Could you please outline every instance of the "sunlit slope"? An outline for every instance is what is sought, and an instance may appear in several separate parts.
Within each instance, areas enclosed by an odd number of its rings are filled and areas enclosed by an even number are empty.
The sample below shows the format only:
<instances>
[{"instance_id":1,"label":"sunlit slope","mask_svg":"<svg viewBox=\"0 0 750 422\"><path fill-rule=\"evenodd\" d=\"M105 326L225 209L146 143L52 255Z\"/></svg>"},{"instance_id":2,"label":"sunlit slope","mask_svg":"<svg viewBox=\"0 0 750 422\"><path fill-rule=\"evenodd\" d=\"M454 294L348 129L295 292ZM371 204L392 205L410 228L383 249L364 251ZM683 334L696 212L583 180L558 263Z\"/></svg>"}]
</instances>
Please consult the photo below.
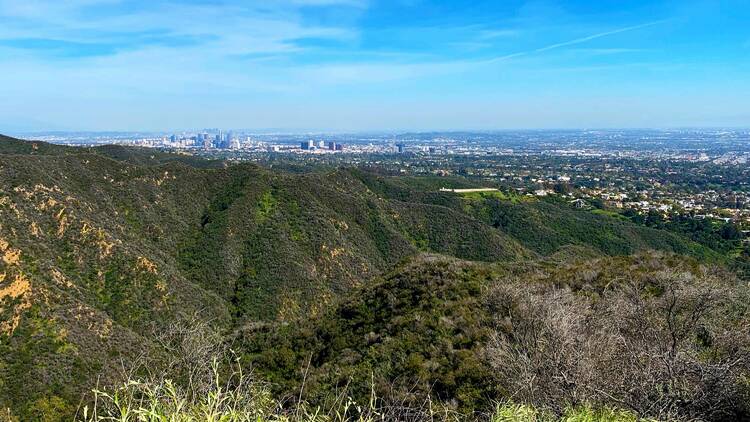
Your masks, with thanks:
<instances>
[{"instance_id":1,"label":"sunlit slope","mask_svg":"<svg viewBox=\"0 0 750 422\"><path fill-rule=\"evenodd\" d=\"M513 238L526 248L543 256L569 251L571 246L586 248L597 253L609 255L625 255L649 249L668 251L714 261L722 261L723 257L710 249L675 234L642 226L605 215L598 215L585 210L577 210L564 201L542 200L532 197L497 192L462 194L439 192L439 188L445 186L465 186L466 179L457 178L453 179L430 177L421 178L407 177L383 177L363 172L356 172L357 176L369 187L383 197L401 202L437 205L464 213L484 223Z\"/></svg>"}]
</instances>

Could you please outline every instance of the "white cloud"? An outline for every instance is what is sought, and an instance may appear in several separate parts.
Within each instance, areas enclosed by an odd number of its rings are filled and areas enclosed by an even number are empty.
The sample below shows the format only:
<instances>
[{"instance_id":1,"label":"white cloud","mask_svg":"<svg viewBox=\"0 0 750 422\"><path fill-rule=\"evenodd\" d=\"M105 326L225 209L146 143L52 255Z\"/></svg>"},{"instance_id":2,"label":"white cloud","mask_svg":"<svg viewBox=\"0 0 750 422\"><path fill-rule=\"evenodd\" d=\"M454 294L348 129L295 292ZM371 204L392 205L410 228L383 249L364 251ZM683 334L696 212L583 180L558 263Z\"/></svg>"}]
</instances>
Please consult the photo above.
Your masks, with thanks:
<instances>
[{"instance_id":1,"label":"white cloud","mask_svg":"<svg viewBox=\"0 0 750 422\"><path fill-rule=\"evenodd\" d=\"M241 2L220 8L191 5L153 2L150 7L127 13L108 14L106 10L98 10L92 19L80 19L82 8L117 4L110 0L76 0L69 2L32 0L28 2L0 0L0 18L10 24L0 27L0 38L34 38L86 43L119 45L111 54L66 58L48 57L45 52L0 47L0 62L3 66L3 94L9 97L41 101L62 101L73 96L80 100L102 101L107 98L117 101L139 97L153 101L156 97L185 99L191 96L205 97L218 93L236 95L284 93L300 88L287 71L256 61L237 61L236 57L244 55L262 57L274 55L282 57L303 52L304 48L294 44L294 40L307 37L350 40L357 36L356 28L314 25L306 24L296 10L299 5L264 8ZM170 39L193 38L200 42L170 45ZM132 44L142 34L154 34L156 40ZM50 6L48 12L36 13Z\"/></svg>"},{"instance_id":2,"label":"white cloud","mask_svg":"<svg viewBox=\"0 0 750 422\"><path fill-rule=\"evenodd\" d=\"M76 0L72 1L24 0L0 0L0 19L4 19L4 24L0 29L0 39L22 38L47 39L95 44L112 42L125 43L150 34L154 44L161 44L159 37L167 44L176 37L189 37L194 40L211 40L212 51L223 54L277 53L294 51L290 44L297 39L310 37L347 40L355 39L357 35L355 28L306 24L297 9L303 4L324 4L338 5L351 2L347 0L295 0L291 3L279 2L268 6L260 3L235 2L219 7L196 4L181 4L155 1L135 11L117 13L97 6L117 6L117 0ZM87 10L86 18L81 17L83 9Z\"/></svg>"}]
</instances>

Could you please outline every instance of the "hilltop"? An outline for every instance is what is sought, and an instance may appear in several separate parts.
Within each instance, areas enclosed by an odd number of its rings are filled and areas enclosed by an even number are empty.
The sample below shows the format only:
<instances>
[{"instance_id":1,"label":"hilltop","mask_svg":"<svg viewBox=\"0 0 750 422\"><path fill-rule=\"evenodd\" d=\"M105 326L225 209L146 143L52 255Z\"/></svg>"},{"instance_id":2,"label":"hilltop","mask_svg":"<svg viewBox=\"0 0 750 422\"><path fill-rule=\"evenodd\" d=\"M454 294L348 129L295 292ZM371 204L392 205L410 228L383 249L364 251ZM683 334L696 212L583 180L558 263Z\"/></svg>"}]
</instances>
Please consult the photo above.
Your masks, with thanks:
<instances>
[{"instance_id":1,"label":"hilltop","mask_svg":"<svg viewBox=\"0 0 750 422\"><path fill-rule=\"evenodd\" d=\"M88 147L77 147L53 144L41 141L28 141L6 136L0 134L0 154L5 155L78 155L84 152L91 153L111 158L115 160L142 166L154 166L174 162L183 163L196 168L211 168L224 167L224 163L217 160L211 160L184 154L178 154L142 147L115 145L104 145Z\"/></svg>"}]
</instances>

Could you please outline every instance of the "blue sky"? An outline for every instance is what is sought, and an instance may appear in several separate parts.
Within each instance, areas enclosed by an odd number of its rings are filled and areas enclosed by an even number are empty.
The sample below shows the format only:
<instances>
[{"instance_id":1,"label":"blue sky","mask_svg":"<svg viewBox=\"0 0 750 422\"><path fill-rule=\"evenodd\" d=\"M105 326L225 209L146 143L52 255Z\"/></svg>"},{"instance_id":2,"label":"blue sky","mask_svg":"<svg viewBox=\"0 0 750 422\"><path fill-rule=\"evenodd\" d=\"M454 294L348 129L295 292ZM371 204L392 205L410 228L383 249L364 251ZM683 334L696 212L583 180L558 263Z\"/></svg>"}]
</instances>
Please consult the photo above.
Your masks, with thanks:
<instances>
[{"instance_id":1,"label":"blue sky","mask_svg":"<svg viewBox=\"0 0 750 422\"><path fill-rule=\"evenodd\" d=\"M613 1L553 0L435 1L415 0L0 0L0 131L61 130L165 130L210 127L337 131L458 129L750 126L750 0Z\"/></svg>"}]
</instances>

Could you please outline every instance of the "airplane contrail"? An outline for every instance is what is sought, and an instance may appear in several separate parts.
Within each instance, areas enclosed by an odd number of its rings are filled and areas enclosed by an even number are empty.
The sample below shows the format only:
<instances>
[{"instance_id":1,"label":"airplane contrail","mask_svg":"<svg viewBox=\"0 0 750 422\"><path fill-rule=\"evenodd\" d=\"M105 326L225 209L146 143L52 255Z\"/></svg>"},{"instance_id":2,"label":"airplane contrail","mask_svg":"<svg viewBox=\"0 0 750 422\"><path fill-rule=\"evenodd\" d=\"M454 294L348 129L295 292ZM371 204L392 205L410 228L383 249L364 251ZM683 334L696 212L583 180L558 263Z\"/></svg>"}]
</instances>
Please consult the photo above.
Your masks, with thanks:
<instances>
[{"instance_id":1,"label":"airplane contrail","mask_svg":"<svg viewBox=\"0 0 750 422\"><path fill-rule=\"evenodd\" d=\"M617 29L599 33L584 37L572 40L549 45L547 46L525 51L514 53L499 57L494 58L487 61L489 63L504 61L512 58L530 55L535 53L539 53L559 48L583 43L600 38L625 32L631 31L656 25L666 22L668 20L660 20L646 23Z\"/></svg>"}]
</instances>

